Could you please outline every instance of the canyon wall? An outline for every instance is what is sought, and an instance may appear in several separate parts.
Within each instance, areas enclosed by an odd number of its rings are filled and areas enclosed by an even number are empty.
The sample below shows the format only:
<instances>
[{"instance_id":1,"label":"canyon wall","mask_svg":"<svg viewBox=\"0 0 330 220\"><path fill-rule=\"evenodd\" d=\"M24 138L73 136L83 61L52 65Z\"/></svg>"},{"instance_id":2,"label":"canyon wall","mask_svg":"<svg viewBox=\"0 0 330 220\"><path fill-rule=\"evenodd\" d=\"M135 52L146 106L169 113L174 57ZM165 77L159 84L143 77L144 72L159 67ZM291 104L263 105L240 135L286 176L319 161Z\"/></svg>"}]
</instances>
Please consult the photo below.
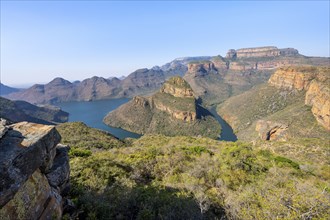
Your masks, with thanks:
<instances>
[{"instance_id":1,"label":"canyon wall","mask_svg":"<svg viewBox=\"0 0 330 220\"><path fill-rule=\"evenodd\" d=\"M324 127L328 130L330 130L330 74L330 67L318 67L305 66L301 67L291 67L281 68L274 73L270 78L268 82L271 85L281 89L293 90L294 89L300 91L306 91L305 104L312 107L311 111L318 122Z\"/></svg>"}]
</instances>

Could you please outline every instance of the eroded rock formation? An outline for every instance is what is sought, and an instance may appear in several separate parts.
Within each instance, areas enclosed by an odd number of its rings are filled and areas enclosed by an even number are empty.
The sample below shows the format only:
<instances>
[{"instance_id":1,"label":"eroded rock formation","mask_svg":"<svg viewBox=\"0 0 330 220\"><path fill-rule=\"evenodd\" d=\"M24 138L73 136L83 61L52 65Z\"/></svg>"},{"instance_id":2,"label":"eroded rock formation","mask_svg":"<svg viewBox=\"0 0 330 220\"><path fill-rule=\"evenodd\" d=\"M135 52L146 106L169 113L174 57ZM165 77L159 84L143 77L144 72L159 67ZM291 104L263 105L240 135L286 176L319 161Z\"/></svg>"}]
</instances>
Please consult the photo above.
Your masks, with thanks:
<instances>
[{"instance_id":1,"label":"eroded rock formation","mask_svg":"<svg viewBox=\"0 0 330 220\"><path fill-rule=\"evenodd\" d=\"M302 91L306 91L305 104L312 107L312 112L318 122L324 127L328 130L330 130L330 74L330 67L316 67L306 66L304 67L290 67L282 68L278 70L273 74L269 80L269 84L281 89L295 90Z\"/></svg>"},{"instance_id":2,"label":"eroded rock formation","mask_svg":"<svg viewBox=\"0 0 330 220\"><path fill-rule=\"evenodd\" d=\"M312 108L311 110L314 116L319 123L328 130L330 130L330 95L329 80L327 83L323 83L319 81L315 80L313 80L310 85L306 93L305 104L313 107Z\"/></svg>"},{"instance_id":3,"label":"eroded rock formation","mask_svg":"<svg viewBox=\"0 0 330 220\"><path fill-rule=\"evenodd\" d=\"M286 135L286 130L288 129L288 125L283 124L281 123L269 121L259 120L256 125L256 131L258 132L259 136L262 140L286 140L285 133Z\"/></svg>"},{"instance_id":4,"label":"eroded rock formation","mask_svg":"<svg viewBox=\"0 0 330 220\"><path fill-rule=\"evenodd\" d=\"M22 122L11 125L6 125L7 131L3 133L0 142L0 168L1 172L0 185L0 219L61 219L63 211L64 198L61 196L68 190L69 184L69 175L70 171L69 166L68 147L58 144L61 138L54 126L43 125L25 122Z\"/></svg>"}]
</instances>

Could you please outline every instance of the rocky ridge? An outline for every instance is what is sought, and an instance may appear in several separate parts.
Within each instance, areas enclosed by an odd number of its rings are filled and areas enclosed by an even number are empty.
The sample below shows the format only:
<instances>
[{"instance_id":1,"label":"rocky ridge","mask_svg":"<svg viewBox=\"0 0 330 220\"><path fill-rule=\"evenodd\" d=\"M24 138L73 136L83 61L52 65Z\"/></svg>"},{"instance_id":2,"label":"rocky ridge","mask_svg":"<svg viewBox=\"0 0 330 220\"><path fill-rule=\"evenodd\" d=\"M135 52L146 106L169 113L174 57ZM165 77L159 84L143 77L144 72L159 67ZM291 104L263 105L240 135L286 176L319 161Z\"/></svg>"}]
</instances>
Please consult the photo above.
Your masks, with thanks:
<instances>
[{"instance_id":1,"label":"rocky ridge","mask_svg":"<svg viewBox=\"0 0 330 220\"><path fill-rule=\"evenodd\" d=\"M62 196L67 193L69 185L69 176L70 172L68 152L68 147L63 145L59 144L61 138L54 126L44 125L25 122L22 122L10 125L0 125L7 128L2 131L0 142L1 145L0 150L1 155L0 162L1 175L0 182L0 219L61 219L64 208L64 203L71 203Z\"/></svg>"}]
</instances>

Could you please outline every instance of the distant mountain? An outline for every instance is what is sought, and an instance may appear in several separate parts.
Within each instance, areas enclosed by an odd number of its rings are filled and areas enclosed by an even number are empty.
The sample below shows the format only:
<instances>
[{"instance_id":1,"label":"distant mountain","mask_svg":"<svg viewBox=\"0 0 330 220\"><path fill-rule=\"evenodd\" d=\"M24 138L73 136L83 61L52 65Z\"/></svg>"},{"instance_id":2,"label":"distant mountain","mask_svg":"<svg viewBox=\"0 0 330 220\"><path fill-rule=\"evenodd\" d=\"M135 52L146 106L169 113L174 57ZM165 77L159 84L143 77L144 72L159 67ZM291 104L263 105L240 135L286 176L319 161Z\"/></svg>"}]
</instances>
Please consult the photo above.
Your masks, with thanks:
<instances>
[{"instance_id":1,"label":"distant mountain","mask_svg":"<svg viewBox=\"0 0 330 220\"><path fill-rule=\"evenodd\" d=\"M20 89L15 88L7 86L1 83L0 84L0 96L6 95L11 93L18 92Z\"/></svg>"},{"instance_id":2,"label":"distant mountain","mask_svg":"<svg viewBox=\"0 0 330 220\"><path fill-rule=\"evenodd\" d=\"M159 92L147 98L138 96L134 97L132 100L113 111L108 114L104 119L105 124L115 127L120 127L130 131L142 134L151 133L156 133L171 136L183 135L196 136L207 136L213 138L218 138L220 133L220 126L207 110L197 104L197 102L194 97L193 91L187 82L186 82L180 77L173 77L164 83Z\"/></svg>"},{"instance_id":3,"label":"distant mountain","mask_svg":"<svg viewBox=\"0 0 330 220\"><path fill-rule=\"evenodd\" d=\"M24 101L11 101L0 96L0 118L3 118L12 122L16 122L25 121L44 124L53 124L65 122L68 120L68 113L63 111L56 107L47 105L41 106L36 106Z\"/></svg>"},{"instance_id":4,"label":"distant mountain","mask_svg":"<svg viewBox=\"0 0 330 220\"><path fill-rule=\"evenodd\" d=\"M257 48L249 48L234 50L229 50L226 57L218 56L213 57L209 56L178 58L162 66L155 66L150 69L140 69L135 71L122 80L117 78L105 79L101 77L93 77L79 82L71 83L61 78L57 78L45 85L35 85L26 90L6 95L5 97L15 100L24 100L33 103L54 103L70 101L89 101L94 100L127 97L133 97L137 95L150 95L158 90L166 80L173 76L183 76L193 88L197 95L208 105L219 103L232 96L243 92L249 89L253 86L267 81L272 73L278 68L290 65L329 65L330 59L319 57L307 57L299 54L297 50L292 48L279 49L275 47L261 47Z\"/></svg>"}]
</instances>

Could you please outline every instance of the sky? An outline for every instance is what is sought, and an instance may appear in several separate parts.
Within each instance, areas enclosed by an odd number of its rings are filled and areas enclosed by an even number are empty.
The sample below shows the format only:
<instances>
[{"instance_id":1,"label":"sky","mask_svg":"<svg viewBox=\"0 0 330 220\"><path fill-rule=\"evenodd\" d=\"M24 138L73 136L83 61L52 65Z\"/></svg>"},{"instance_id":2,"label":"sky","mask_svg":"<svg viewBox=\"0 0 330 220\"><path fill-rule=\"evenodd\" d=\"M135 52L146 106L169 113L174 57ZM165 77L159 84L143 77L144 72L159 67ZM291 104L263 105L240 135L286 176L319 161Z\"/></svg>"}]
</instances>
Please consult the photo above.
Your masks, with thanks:
<instances>
[{"instance_id":1,"label":"sky","mask_svg":"<svg viewBox=\"0 0 330 220\"><path fill-rule=\"evenodd\" d=\"M37 83L46 83L57 77L62 77L70 81L80 80L94 76L110 77L126 75L140 68L150 68L156 65L162 65L178 57L210 55L220 55L225 56L228 49L235 49L262 46L276 46L280 48L292 47L298 49L300 53L309 56L330 56L329 39L329 1L173 1L5 1L1 0L1 82L7 85L16 86Z\"/></svg>"}]
</instances>

